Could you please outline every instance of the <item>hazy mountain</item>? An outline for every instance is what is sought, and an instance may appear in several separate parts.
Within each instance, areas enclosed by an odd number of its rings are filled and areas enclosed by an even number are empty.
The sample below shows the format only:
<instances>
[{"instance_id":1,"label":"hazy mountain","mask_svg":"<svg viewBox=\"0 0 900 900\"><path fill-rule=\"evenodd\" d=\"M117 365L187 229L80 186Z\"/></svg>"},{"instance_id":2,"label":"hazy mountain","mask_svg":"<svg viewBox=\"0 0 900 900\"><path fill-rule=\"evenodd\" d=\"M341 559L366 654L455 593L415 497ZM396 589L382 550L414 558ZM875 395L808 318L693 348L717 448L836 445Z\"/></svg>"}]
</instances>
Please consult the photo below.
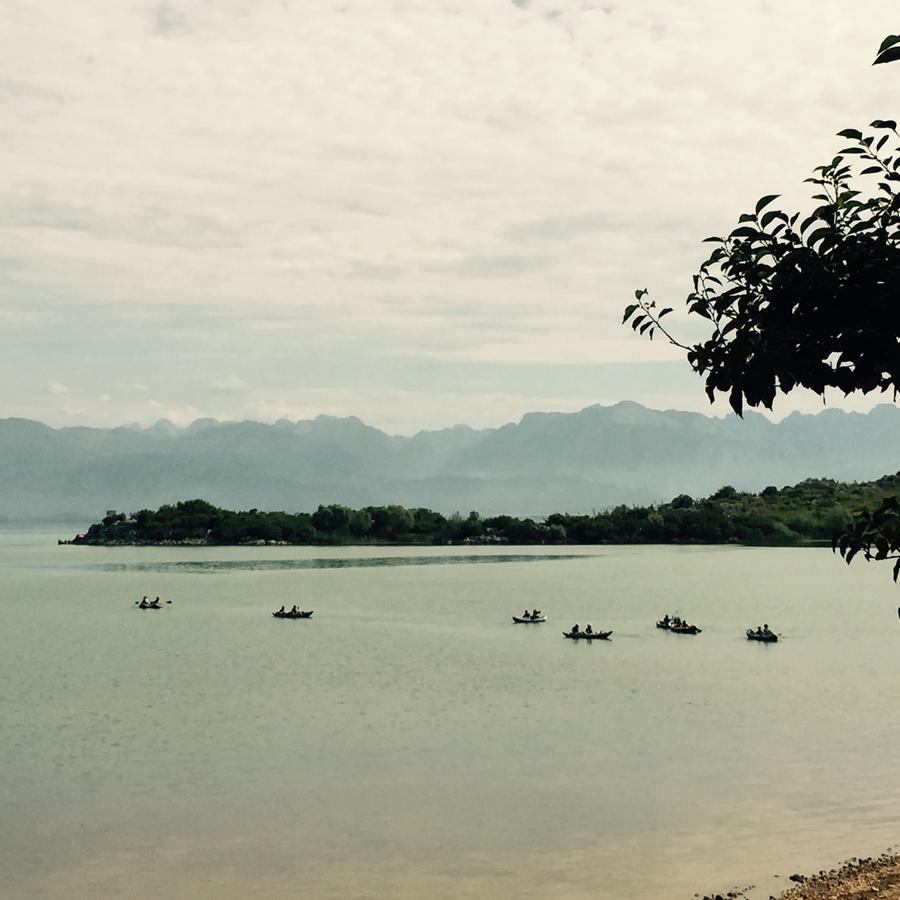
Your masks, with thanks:
<instances>
[{"instance_id":1,"label":"hazy mountain","mask_svg":"<svg viewBox=\"0 0 900 900\"><path fill-rule=\"evenodd\" d=\"M149 428L52 428L26 419L0 419L0 520L91 522L111 508L126 512L199 496L223 507L310 510L320 503L339 502L353 506L393 503L452 511L541 515L554 511L588 511L616 504L666 500L679 493L705 495L727 483L744 490L793 483L811 475L863 481L900 470L900 408L886 403L865 414L827 410L817 415L794 414L776 424L757 414L719 419L695 413L651 410L625 401L610 407L592 406L577 413L531 413L501 428L476 430L463 426L406 437L390 436L355 419L320 416L310 421L264 423L199 420L183 430L164 420Z\"/></svg>"}]
</instances>

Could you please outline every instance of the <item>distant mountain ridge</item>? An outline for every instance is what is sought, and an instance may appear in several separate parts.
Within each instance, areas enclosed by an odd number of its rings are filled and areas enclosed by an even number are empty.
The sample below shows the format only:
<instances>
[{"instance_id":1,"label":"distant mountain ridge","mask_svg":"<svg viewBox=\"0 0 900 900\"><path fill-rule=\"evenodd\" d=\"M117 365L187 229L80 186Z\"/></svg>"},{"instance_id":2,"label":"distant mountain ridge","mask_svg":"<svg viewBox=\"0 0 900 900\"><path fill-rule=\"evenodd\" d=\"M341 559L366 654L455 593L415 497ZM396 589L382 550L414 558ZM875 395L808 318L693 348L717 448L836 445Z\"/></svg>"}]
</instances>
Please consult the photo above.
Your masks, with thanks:
<instances>
[{"instance_id":1,"label":"distant mountain ridge","mask_svg":"<svg viewBox=\"0 0 900 900\"><path fill-rule=\"evenodd\" d=\"M681 493L705 496L725 484L756 492L770 483L779 486L814 476L849 481L871 479L900 470L900 407L884 403L865 415L828 409L816 415L792 414L777 424L756 413L719 419L698 413L652 410L630 401L610 406L593 405L575 413L528 413L517 423L478 430L461 426L404 437L389 435L352 417L264 423L198 420L182 430L164 420L147 429L131 425L109 429L81 427L53 428L27 419L0 419L0 520L8 522L51 521L92 522L106 509L132 511L199 496L222 507L311 511L321 503L342 503L355 507L395 503L439 510L540 516L555 512L588 512L617 504L662 501Z\"/></svg>"}]
</instances>

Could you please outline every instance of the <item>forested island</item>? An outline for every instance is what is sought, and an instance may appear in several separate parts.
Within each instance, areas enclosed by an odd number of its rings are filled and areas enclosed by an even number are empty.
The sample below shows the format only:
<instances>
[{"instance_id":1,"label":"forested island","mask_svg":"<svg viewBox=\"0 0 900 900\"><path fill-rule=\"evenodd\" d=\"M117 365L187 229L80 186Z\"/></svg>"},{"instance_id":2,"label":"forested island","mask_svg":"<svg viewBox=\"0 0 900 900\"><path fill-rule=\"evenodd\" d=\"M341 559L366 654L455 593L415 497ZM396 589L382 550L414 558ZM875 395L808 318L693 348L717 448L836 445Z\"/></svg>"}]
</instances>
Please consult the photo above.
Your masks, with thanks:
<instances>
[{"instance_id":1,"label":"forested island","mask_svg":"<svg viewBox=\"0 0 900 900\"><path fill-rule=\"evenodd\" d=\"M779 488L771 485L756 495L726 485L707 498L695 499L683 493L667 503L645 506L619 506L591 515L555 513L541 520L502 515L483 517L477 512L447 516L433 510L392 505L354 509L341 505L320 505L315 512L235 511L219 508L201 499L190 500L128 515L110 510L102 521L66 543L85 545L240 545L290 544L295 545L399 544L739 544L773 546L791 546L828 542L861 510L878 506L886 497L900 497L900 472L869 482L847 484L828 479L808 479L796 485Z\"/></svg>"}]
</instances>

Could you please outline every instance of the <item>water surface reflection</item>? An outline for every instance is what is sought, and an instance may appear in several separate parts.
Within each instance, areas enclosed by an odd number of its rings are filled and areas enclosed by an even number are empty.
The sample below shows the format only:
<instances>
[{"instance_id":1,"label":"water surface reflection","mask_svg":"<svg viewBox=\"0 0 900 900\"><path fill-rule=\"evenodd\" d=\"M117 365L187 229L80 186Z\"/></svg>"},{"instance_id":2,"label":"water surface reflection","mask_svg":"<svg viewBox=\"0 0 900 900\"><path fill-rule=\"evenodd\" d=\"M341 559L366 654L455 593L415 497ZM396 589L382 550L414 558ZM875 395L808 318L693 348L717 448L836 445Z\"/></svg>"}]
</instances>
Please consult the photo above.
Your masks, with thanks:
<instances>
[{"instance_id":1,"label":"water surface reflection","mask_svg":"<svg viewBox=\"0 0 900 900\"><path fill-rule=\"evenodd\" d=\"M555 561L585 559L585 555L573 554L498 554L497 555L405 556L273 559L267 558L228 560L192 560L101 563L82 567L93 571L116 572L148 572L198 574L230 573L236 571L279 571L301 569L338 569L416 566L437 566Z\"/></svg>"}]
</instances>

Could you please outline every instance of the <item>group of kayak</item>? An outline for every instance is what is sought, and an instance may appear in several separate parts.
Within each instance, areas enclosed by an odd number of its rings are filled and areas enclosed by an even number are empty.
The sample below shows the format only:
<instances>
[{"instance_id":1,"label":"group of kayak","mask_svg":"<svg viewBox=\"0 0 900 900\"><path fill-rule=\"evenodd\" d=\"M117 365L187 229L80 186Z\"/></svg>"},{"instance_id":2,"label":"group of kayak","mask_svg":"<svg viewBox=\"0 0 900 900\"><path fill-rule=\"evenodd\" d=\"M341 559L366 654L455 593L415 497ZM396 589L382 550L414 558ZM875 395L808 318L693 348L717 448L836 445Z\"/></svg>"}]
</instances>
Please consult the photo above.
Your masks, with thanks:
<instances>
[{"instance_id":1,"label":"group of kayak","mask_svg":"<svg viewBox=\"0 0 900 900\"><path fill-rule=\"evenodd\" d=\"M678 615L672 616L667 614L655 623L657 628L679 634L698 634L703 631L698 626L690 624ZM594 631L589 623L582 631L577 622L568 632L563 632L564 637L574 640L583 639L589 641L597 639L606 640L613 634L612 630L604 631ZM768 623L754 629L749 627L746 632L746 638L753 641L773 643L778 641L778 635L769 628ZM286 619L310 619L314 610L301 610L295 605L288 611L283 604L280 609L272 613L275 618ZM526 624L543 623L547 621L546 616L537 608L530 612L526 609L521 616L512 616L513 622L517 624ZM145 594L140 603L135 603L138 609L163 609L163 603L158 595L152 602Z\"/></svg>"},{"instance_id":2,"label":"group of kayak","mask_svg":"<svg viewBox=\"0 0 900 900\"><path fill-rule=\"evenodd\" d=\"M703 630L696 626L688 624L685 620L678 616L671 616L667 615L656 623L658 628L670 631L679 634L699 634ZM761 642L774 643L778 641L778 635L770 629L768 624L754 628L747 629L746 634L747 639Z\"/></svg>"},{"instance_id":3,"label":"group of kayak","mask_svg":"<svg viewBox=\"0 0 900 900\"><path fill-rule=\"evenodd\" d=\"M585 629L581 630L579 625L576 623L569 632L563 632L563 635L567 638L575 640L582 639L589 640L599 639L603 640L608 639L613 631L599 631L595 632L590 624L586 625ZM535 609L530 612L526 609L521 616L512 616L513 622L517 624L543 623L547 621L541 610Z\"/></svg>"},{"instance_id":4,"label":"group of kayak","mask_svg":"<svg viewBox=\"0 0 900 900\"><path fill-rule=\"evenodd\" d=\"M663 618L656 622L656 627L677 634L683 634L694 635L702 633L702 629L679 616L666 614ZM564 637L574 640L584 639L588 641L596 639L606 640L613 634L612 630L606 631L594 631L589 623L583 630L576 622L569 631L563 631ZM747 629L746 639L769 643L778 642L778 636L766 624L755 629ZM522 616L512 616L513 623L528 623L547 622L546 616L541 611L536 609L530 612L526 609Z\"/></svg>"},{"instance_id":5,"label":"group of kayak","mask_svg":"<svg viewBox=\"0 0 900 900\"><path fill-rule=\"evenodd\" d=\"M286 610L283 604L281 608L273 613L273 617L284 619L309 619L313 614L313 610L301 610L295 604L290 610ZM158 610L165 607L159 596L152 601L145 595L140 602L135 602L136 607L143 610ZM166 601L166 605L172 602Z\"/></svg>"}]
</instances>

